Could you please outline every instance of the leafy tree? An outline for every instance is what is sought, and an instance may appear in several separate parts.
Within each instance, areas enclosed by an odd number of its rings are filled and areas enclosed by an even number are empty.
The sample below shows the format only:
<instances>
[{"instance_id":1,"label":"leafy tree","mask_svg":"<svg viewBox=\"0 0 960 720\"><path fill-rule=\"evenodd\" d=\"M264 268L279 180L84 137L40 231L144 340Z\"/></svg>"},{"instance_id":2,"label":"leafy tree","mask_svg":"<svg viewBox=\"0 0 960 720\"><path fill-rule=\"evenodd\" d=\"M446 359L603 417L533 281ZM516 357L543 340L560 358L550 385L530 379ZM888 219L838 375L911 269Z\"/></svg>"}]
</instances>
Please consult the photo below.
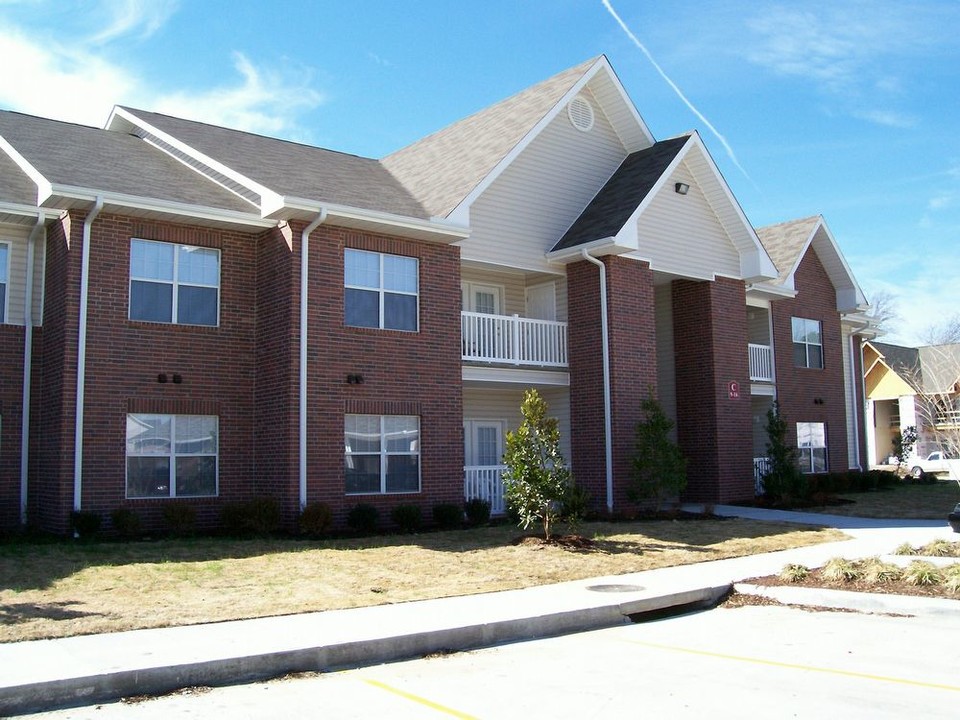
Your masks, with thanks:
<instances>
[{"instance_id":1,"label":"leafy tree","mask_svg":"<svg viewBox=\"0 0 960 720\"><path fill-rule=\"evenodd\" d=\"M804 499L808 490L806 478L800 470L798 463L798 451L786 442L788 425L779 412L779 405L775 402L767 414L767 455L769 462L767 472L763 475L764 494L773 501L782 501L788 503L800 499Z\"/></svg>"},{"instance_id":2,"label":"leafy tree","mask_svg":"<svg viewBox=\"0 0 960 720\"><path fill-rule=\"evenodd\" d=\"M507 433L504 460L507 469L504 473L505 499L510 509L518 516L520 524L525 530L538 521L542 524L545 539L550 540L552 524L560 514L561 504L567 494L571 476L559 448L560 435L558 421L547 416L547 404L535 389L525 391L521 409L523 421L517 430Z\"/></svg>"},{"instance_id":3,"label":"leafy tree","mask_svg":"<svg viewBox=\"0 0 960 720\"><path fill-rule=\"evenodd\" d=\"M918 437L916 426L909 426L895 434L892 440L893 448L893 454L897 457L898 463L898 470L904 468L908 461L913 452L913 449Z\"/></svg>"},{"instance_id":4,"label":"leafy tree","mask_svg":"<svg viewBox=\"0 0 960 720\"><path fill-rule=\"evenodd\" d=\"M670 439L669 434L675 423L666 416L661 406L652 394L640 404L645 417L636 426L636 450L633 458L631 484L628 489L628 496L635 504L651 498L656 502L656 510L660 509L665 498L679 495L686 486L686 461L679 447Z\"/></svg>"}]
</instances>

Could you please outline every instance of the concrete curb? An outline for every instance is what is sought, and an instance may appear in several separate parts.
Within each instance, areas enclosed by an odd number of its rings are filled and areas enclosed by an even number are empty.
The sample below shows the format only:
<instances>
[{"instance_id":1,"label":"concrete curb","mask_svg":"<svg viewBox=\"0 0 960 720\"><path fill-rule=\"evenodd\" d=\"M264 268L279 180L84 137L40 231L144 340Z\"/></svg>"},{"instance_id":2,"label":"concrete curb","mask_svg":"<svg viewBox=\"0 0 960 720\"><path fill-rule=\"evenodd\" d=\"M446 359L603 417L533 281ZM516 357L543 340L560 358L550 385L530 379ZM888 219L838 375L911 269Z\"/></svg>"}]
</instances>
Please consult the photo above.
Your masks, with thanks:
<instances>
[{"instance_id":1,"label":"concrete curb","mask_svg":"<svg viewBox=\"0 0 960 720\"><path fill-rule=\"evenodd\" d=\"M22 714L66 707L112 701L124 697L161 694L186 687L239 684L299 672L322 671L365 666L419 657L433 652L470 650L500 644L600 629L630 623L630 616L681 606L714 605L731 588L728 584L650 596L619 600L612 594L609 601L578 609L550 612L546 614L476 623L458 627L440 626L411 633L266 652L239 657L220 657L196 662L118 669L105 673L53 679L27 684L0 686L0 716Z\"/></svg>"},{"instance_id":2,"label":"concrete curb","mask_svg":"<svg viewBox=\"0 0 960 720\"><path fill-rule=\"evenodd\" d=\"M747 583L735 583L733 587L739 593L766 597L785 604L837 608L872 613L909 615L914 616L960 615L960 600L923 597L801 587L756 585Z\"/></svg>"}]
</instances>

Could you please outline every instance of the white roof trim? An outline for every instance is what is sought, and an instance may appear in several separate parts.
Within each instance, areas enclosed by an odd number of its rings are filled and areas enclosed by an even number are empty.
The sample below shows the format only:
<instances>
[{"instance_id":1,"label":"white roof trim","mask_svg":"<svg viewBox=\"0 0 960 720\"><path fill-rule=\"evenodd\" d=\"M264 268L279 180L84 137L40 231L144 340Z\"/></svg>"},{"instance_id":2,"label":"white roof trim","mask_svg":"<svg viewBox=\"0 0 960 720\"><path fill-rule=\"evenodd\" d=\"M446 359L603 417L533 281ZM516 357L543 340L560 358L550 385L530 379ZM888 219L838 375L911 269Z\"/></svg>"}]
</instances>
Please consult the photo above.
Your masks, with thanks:
<instances>
[{"instance_id":1,"label":"white roof trim","mask_svg":"<svg viewBox=\"0 0 960 720\"><path fill-rule=\"evenodd\" d=\"M443 219L432 218L428 220L390 213L361 209L350 206L317 202L301 198L281 197L281 203L277 210L301 210L316 213L321 207L327 209L328 215L380 224L388 227L408 229L448 236L455 240L464 239L472 233L469 227Z\"/></svg>"},{"instance_id":2,"label":"white roof trim","mask_svg":"<svg viewBox=\"0 0 960 720\"><path fill-rule=\"evenodd\" d=\"M651 145L655 142L652 135L631 101L605 56L601 56L560 99L495 166L448 215L449 219L465 224L469 224L469 209L473 203L505 170L530 144L557 115L564 110L567 104L582 91L585 86L602 70L608 72L611 80L619 91L634 118Z\"/></svg>"},{"instance_id":3,"label":"white roof trim","mask_svg":"<svg viewBox=\"0 0 960 720\"><path fill-rule=\"evenodd\" d=\"M550 262L565 263L578 260L582 257L582 251L586 250L594 257L614 254L619 255L636 250L636 246L626 246L618 242L616 238L610 236L571 247L545 253L546 259Z\"/></svg>"},{"instance_id":4,"label":"white roof trim","mask_svg":"<svg viewBox=\"0 0 960 720\"><path fill-rule=\"evenodd\" d=\"M49 197L51 190L51 185L48 179L44 176L21 154L2 136L0 136L0 147L37 186L37 198L38 206L47 197Z\"/></svg>"},{"instance_id":5,"label":"white roof trim","mask_svg":"<svg viewBox=\"0 0 960 720\"><path fill-rule=\"evenodd\" d=\"M785 281L791 288L795 288L795 274L808 251L816 238L818 232L822 229L829 244L829 248L838 260L849 283L849 287L836 286L836 298L838 311L856 311L868 308L868 303L863 293L824 218L821 214L814 225Z\"/></svg>"}]
</instances>

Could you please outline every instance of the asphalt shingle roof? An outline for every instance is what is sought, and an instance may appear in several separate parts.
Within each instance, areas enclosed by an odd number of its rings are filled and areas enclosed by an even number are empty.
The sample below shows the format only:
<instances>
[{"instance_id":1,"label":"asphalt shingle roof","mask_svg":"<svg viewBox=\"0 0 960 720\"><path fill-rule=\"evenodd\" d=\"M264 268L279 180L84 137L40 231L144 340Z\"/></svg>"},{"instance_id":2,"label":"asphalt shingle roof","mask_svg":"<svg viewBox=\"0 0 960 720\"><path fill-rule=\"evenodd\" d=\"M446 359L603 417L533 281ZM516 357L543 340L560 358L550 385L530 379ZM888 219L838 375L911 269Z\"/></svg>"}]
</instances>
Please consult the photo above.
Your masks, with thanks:
<instances>
[{"instance_id":1,"label":"asphalt shingle roof","mask_svg":"<svg viewBox=\"0 0 960 720\"><path fill-rule=\"evenodd\" d=\"M329 150L137 109L123 108L128 112L204 154L281 195L425 219L429 216L424 208L378 160Z\"/></svg>"},{"instance_id":2,"label":"asphalt shingle roof","mask_svg":"<svg viewBox=\"0 0 960 720\"><path fill-rule=\"evenodd\" d=\"M819 216L807 217L756 229L757 234L763 246L779 272L778 278L773 283L781 286L786 280L798 260L807 240L820 220Z\"/></svg>"},{"instance_id":3,"label":"asphalt shingle roof","mask_svg":"<svg viewBox=\"0 0 960 720\"><path fill-rule=\"evenodd\" d=\"M33 206L37 203L37 186L17 165L6 153L0 152L0 201Z\"/></svg>"},{"instance_id":4,"label":"asphalt shingle roof","mask_svg":"<svg viewBox=\"0 0 960 720\"><path fill-rule=\"evenodd\" d=\"M615 236L623 227L687 142L690 136L686 135L658 142L649 148L630 154L623 162L553 248L554 251L565 249L607 237Z\"/></svg>"},{"instance_id":5,"label":"asphalt shingle roof","mask_svg":"<svg viewBox=\"0 0 960 720\"><path fill-rule=\"evenodd\" d=\"M558 74L428 136L384 158L383 165L410 189L432 216L447 217L494 168L533 128L599 59L595 58Z\"/></svg>"},{"instance_id":6,"label":"asphalt shingle roof","mask_svg":"<svg viewBox=\"0 0 960 720\"><path fill-rule=\"evenodd\" d=\"M183 164L130 135L12 112L0 111L0 133L42 176L55 185L73 186L97 191L121 193L133 196L251 213L254 208L233 194L210 182L205 181ZM35 190L31 204L36 202Z\"/></svg>"}]
</instances>

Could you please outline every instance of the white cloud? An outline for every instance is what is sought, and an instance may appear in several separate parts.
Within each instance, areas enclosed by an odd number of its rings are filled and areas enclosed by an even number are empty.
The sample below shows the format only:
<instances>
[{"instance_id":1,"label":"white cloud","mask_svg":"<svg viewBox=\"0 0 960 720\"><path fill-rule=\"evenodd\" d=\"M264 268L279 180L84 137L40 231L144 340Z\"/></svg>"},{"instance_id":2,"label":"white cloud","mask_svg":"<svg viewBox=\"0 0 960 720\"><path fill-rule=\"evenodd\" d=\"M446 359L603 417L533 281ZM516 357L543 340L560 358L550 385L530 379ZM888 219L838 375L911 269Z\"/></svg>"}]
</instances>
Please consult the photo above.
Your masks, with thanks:
<instances>
[{"instance_id":1,"label":"white cloud","mask_svg":"<svg viewBox=\"0 0 960 720\"><path fill-rule=\"evenodd\" d=\"M103 13L107 15L106 26L90 38L91 44L105 44L117 38L138 33L140 38L146 38L158 31L178 8L178 0L112 0L101 4L97 9L97 14Z\"/></svg>"},{"instance_id":2,"label":"white cloud","mask_svg":"<svg viewBox=\"0 0 960 720\"><path fill-rule=\"evenodd\" d=\"M908 128L916 126L919 123L916 117L887 110L865 110L852 113L857 117L879 125L896 128Z\"/></svg>"}]
</instances>

